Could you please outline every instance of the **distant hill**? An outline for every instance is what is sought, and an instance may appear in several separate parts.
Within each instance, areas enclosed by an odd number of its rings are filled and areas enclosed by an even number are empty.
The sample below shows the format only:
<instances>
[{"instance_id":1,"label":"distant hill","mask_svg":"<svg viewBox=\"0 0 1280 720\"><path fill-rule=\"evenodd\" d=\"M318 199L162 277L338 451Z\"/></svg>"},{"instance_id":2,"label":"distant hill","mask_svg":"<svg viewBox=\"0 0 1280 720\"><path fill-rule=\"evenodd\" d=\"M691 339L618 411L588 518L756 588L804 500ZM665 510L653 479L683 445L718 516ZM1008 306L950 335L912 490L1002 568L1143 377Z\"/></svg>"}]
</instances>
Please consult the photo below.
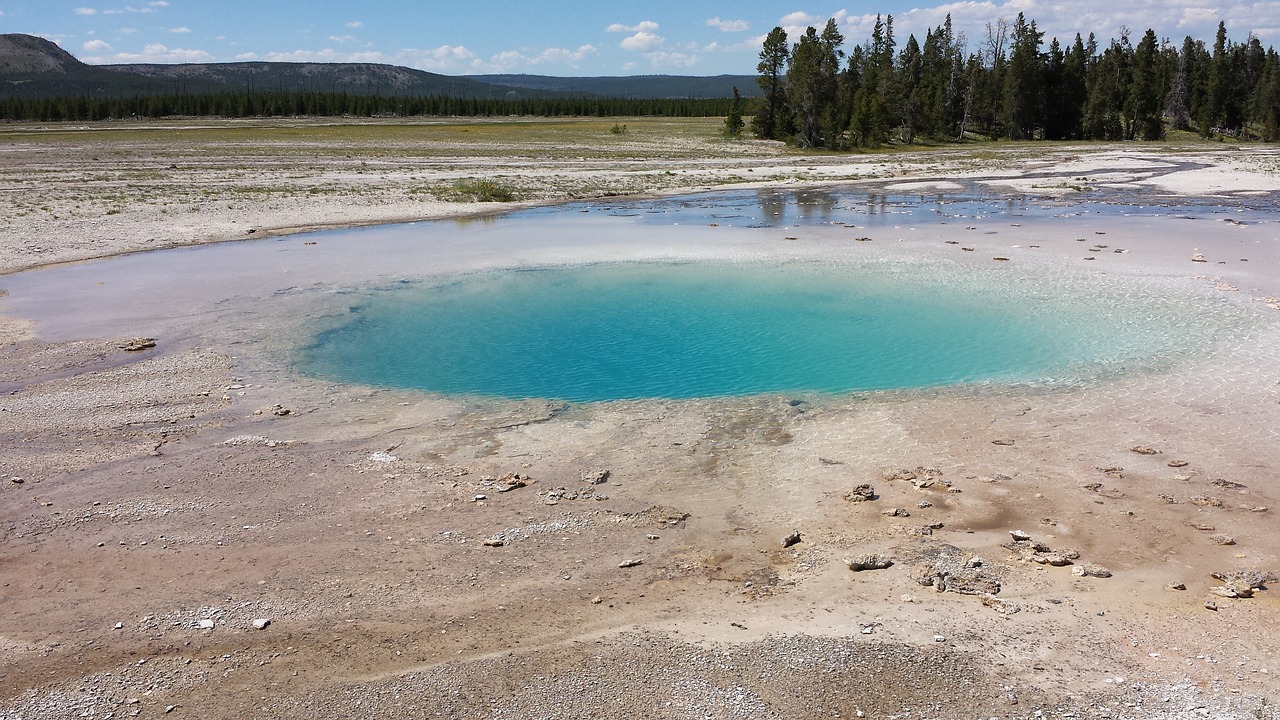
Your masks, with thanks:
<instances>
[{"instance_id":1,"label":"distant hill","mask_svg":"<svg viewBox=\"0 0 1280 720\"><path fill-rule=\"evenodd\" d=\"M48 40L24 34L4 34L0 36L0 98L88 97L99 98L184 94L191 95L224 92L321 92L410 97L443 96L486 99L497 98L514 99L561 96L554 91L502 86L463 77L453 77L386 64L246 62L242 63L87 65Z\"/></svg>"},{"instance_id":2,"label":"distant hill","mask_svg":"<svg viewBox=\"0 0 1280 720\"><path fill-rule=\"evenodd\" d=\"M753 97L761 94L755 76L742 75L698 76L676 76L662 75L595 77L562 77L516 74L469 75L473 79L502 86L615 98L720 98L731 97L735 85L743 97Z\"/></svg>"},{"instance_id":3,"label":"distant hill","mask_svg":"<svg viewBox=\"0 0 1280 720\"><path fill-rule=\"evenodd\" d=\"M239 63L87 65L47 39L21 34L0 34L0 98L44 98L63 97L118 98L142 96L204 95L228 92L308 92L410 97L442 96L481 99L519 99L582 96L631 99L672 98L729 98L735 85L745 98L759 93L753 76L690 77L686 76L583 77L573 78L524 75L448 76L399 66L367 63L312 63L244 62Z\"/></svg>"}]
</instances>

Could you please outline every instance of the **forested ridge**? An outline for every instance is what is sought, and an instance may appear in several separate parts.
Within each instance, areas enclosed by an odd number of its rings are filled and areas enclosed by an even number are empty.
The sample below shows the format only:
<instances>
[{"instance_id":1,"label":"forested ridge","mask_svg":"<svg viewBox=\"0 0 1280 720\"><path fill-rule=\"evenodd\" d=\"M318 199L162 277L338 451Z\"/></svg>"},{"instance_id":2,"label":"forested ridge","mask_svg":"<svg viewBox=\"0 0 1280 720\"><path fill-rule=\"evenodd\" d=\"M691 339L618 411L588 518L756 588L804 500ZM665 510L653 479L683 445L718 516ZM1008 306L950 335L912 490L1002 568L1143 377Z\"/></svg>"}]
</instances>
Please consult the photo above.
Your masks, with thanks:
<instances>
[{"instance_id":1,"label":"forested ridge","mask_svg":"<svg viewBox=\"0 0 1280 720\"><path fill-rule=\"evenodd\" d=\"M8 120L59 121L83 121L180 116L220 117L337 116L377 117L450 116L487 117L511 115L549 117L587 116L602 117L623 116L702 117L723 116L729 111L731 100L724 98L639 99L590 97L505 99L440 96L412 97L281 91L277 92L229 92L210 94L149 95L120 98L65 97L57 98L0 98L0 117Z\"/></svg>"},{"instance_id":2,"label":"forested ridge","mask_svg":"<svg viewBox=\"0 0 1280 720\"><path fill-rule=\"evenodd\" d=\"M1015 21L999 20L987 25L985 36L973 50L952 28L951 18L927 33L922 43L912 34L900 46L894 35L892 16L878 17L870 39L844 52L844 39L833 19L820 32L812 26L792 45L781 26L770 32L763 43L757 70L761 93L751 126L757 137L788 140L799 146L839 150L919 141L958 141L970 138L1070 140L1161 140L1170 129L1272 142L1280 140L1280 55L1251 35L1241 44L1230 40L1222 22L1211 45L1188 36L1178 46L1148 29L1135 44L1127 29L1103 48L1093 34L1064 45L1054 38L1045 46L1043 33L1020 12Z\"/></svg>"}]
</instances>

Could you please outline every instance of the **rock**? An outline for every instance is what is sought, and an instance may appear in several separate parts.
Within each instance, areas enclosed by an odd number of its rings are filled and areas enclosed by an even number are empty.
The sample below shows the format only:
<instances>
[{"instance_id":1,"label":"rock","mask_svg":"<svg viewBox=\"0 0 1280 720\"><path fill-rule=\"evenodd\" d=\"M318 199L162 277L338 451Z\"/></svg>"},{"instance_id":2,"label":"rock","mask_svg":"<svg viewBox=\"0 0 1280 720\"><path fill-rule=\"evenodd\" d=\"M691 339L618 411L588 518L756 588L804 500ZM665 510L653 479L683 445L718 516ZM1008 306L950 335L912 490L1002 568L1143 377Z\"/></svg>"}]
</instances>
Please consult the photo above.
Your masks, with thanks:
<instances>
[{"instance_id":1,"label":"rock","mask_svg":"<svg viewBox=\"0 0 1280 720\"><path fill-rule=\"evenodd\" d=\"M1167 464L1168 467L1175 468L1180 468L1185 467L1189 465L1188 461L1177 459L1173 459L1175 460L1170 460Z\"/></svg>"},{"instance_id":2,"label":"rock","mask_svg":"<svg viewBox=\"0 0 1280 720\"><path fill-rule=\"evenodd\" d=\"M845 560L850 570L857 572L869 570L874 570L887 569L894 564L893 558L875 553L857 556Z\"/></svg>"},{"instance_id":3,"label":"rock","mask_svg":"<svg viewBox=\"0 0 1280 720\"><path fill-rule=\"evenodd\" d=\"M505 537L501 534L497 534L483 540L483 546L494 547L501 547L505 545Z\"/></svg>"},{"instance_id":4,"label":"rock","mask_svg":"<svg viewBox=\"0 0 1280 720\"><path fill-rule=\"evenodd\" d=\"M938 643L942 643L946 641L945 636L939 635L935 635L933 638L934 642Z\"/></svg>"},{"instance_id":5,"label":"rock","mask_svg":"<svg viewBox=\"0 0 1280 720\"><path fill-rule=\"evenodd\" d=\"M215 621L211 619L202 619L198 621L198 628L204 630L211 630L215 628Z\"/></svg>"},{"instance_id":6,"label":"rock","mask_svg":"<svg viewBox=\"0 0 1280 720\"><path fill-rule=\"evenodd\" d=\"M1030 558L1036 563L1059 567L1063 566L1072 565L1074 559L1079 557L1079 553L1074 551L1058 552L1051 551L1044 553L1037 553Z\"/></svg>"},{"instance_id":7,"label":"rock","mask_svg":"<svg viewBox=\"0 0 1280 720\"><path fill-rule=\"evenodd\" d=\"M172 712L179 706L176 705L167 705L164 710L164 714L168 714Z\"/></svg>"},{"instance_id":8,"label":"rock","mask_svg":"<svg viewBox=\"0 0 1280 720\"><path fill-rule=\"evenodd\" d=\"M271 620L268 618L257 618L252 621L252 627L257 630L261 630L264 629L271 624Z\"/></svg>"},{"instance_id":9,"label":"rock","mask_svg":"<svg viewBox=\"0 0 1280 720\"><path fill-rule=\"evenodd\" d=\"M1213 611L1217 611L1218 607L1216 603L1211 600L1206 600L1203 605L1207 609Z\"/></svg>"},{"instance_id":10,"label":"rock","mask_svg":"<svg viewBox=\"0 0 1280 720\"><path fill-rule=\"evenodd\" d=\"M991 441L992 444L1002 446L1011 446L1016 442L1012 439L997 439Z\"/></svg>"},{"instance_id":11,"label":"rock","mask_svg":"<svg viewBox=\"0 0 1280 720\"><path fill-rule=\"evenodd\" d=\"M1171 582L1166 585L1166 590L1175 591L1186 591L1186 584L1179 582Z\"/></svg>"},{"instance_id":12,"label":"rock","mask_svg":"<svg viewBox=\"0 0 1280 720\"><path fill-rule=\"evenodd\" d=\"M1224 506L1223 502L1218 498L1210 496L1195 496L1189 499L1191 503L1196 505L1208 507L1221 508Z\"/></svg>"},{"instance_id":13,"label":"rock","mask_svg":"<svg viewBox=\"0 0 1280 720\"><path fill-rule=\"evenodd\" d=\"M118 622L112 627L117 630L122 629L123 629L124 625L123 622Z\"/></svg>"},{"instance_id":14,"label":"rock","mask_svg":"<svg viewBox=\"0 0 1280 720\"><path fill-rule=\"evenodd\" d=\"M602 604L603 600L600 596L594 596L590 601L591 604L596 605Z\"/></svg>"},{"instance_id":15,"label":"rock","mask_svg":"<svg viewBox=\"0 0 1280 720\"><path fill-rule=\"evenodd\" d=\"M900 508L894 508L883 511L883 515L891 517L909 517L910 513L907 509L898 507Z\"/></svg>"},{"instance_id":16,"label":"rock","mask_svg":"<svg viewBox=\"0 0 1280 720\"><path fill-rule=\"evenodd\" d=\"M273 415L282 417L290 415L292 411L278 404L272 406L269 410Z\"/></svg>"},{"instance_id":17,"label":"rock","mask_svg":"<svg viewBox=\"0 0 1280 720\"><path fill-rule=\"evenodd\" d=\"M1210 576L1232 586L1245 586L1253 590L1264 590L1267 582L1277 582L1275 574L1248 570L1238 570L1226 572L1214 572Z\"/></svg>"},{"instance_id":18,"label":"rock","mask_svg":"<svg viewBox=\"0 0 1280 720\"><path fill-rule=\"evenodd\" d=\"M156 339L147 337L139 337L124 342L116 346L120 349L129 352L137 352L156 347Z\"/></svg>"},{"instance_id":19,"label":"rock","mask_svg":"<svg viewBox=\"0 0 1280 720\"><path fill-rule=\"evenodd\" d=\"M629 559L623 561L617 566L622 569L635 567L643 564L643 559Z\"/></svg>"},{"instance_id":20,"label":"rock","mask_svg":"<svg viewBox=\"0 0 1280 720\"><path fill-rule=\"evenodd\" d=\"M24 484L25 480L21 477L15 476L10 477L10 482L14 484Z\"/></svg>"},{"instance_id":21,"label":"rock","mask_svg":"<svg viewBox=\"0 0 1280 720\"><path fill-rule=\"evenodd\" d=\"M1143 455L1153 455L1160 454L1161 451L1148 446L1135 446L1130 448L1131 452Z\"/></svg>"},{"instance_id":22,"label":"rock","mask_svg":"<svg viewBox=\"0 0 1280 720\"><path fill-rule=\"evenodd\" d=\"M1091 563L1072 566L1072 574L1079 577L1107 578L1112 577L1111 571L1103 566Z\"/></svg>"},{"instance_id":23,"label":"rock","mask_svg":"<svg viewBox=\"0 0 1280 720\"><path fill-rule=\"evenodd\" d=\"M918 509L925 509L929 508L933 506L932 502L928 500L920 500L917 504Z\"/></svg>"},{"instance_id":24,"label":"rock","mask_svg":"<svg viewBox=\"0 0 1280 720\"><path fill-rule=\"evenodd\" d=\"M1203 254L1199 252L1194 252L1191 259L1192 262L1203 263L1207 262L1206 258Z\"/></svg>"},{"instance_id":25,"label":"rock","mask_svg":"<svg viewBox=\"0 0 1280 720\"><path fill-rule=\"evenodd\" d=\"M1010 534L1013 540L1017 542L1026 542L1031 540L1031 535L1025 531L1019 530L1011 530Z\"/></svg>"},{"instance_id":26,"label":"rock","mask_svg":"<svg viewBox=\"0 0 1280 720\"><path fill-rule=\"evenodd\" d=\"M872 485L863 483L857 486L843 496L846 501L853 502L861 502L875 500L877 496Z\"/></svg>"},{"instance_id":27,"label":"rock","mask_svg":"<svg viewBox=\"0 0 1280 720\"><path fill-rule=\"evenodd\" d=\"M606 469L588 469L581 472L581 481L590 485L598 485L606 483L612 472Z\"/></svg>"},{"instance_id":28,"label":"rock","mask_svg":"<svg viewBox=\"0 0 1280 720\"><path fill-rule=\"evenodd\" d=\"M782 539L782 547L787 548L792 547L790 546L800 544L800 530L793 530L790 535L788 535Z\"/></svg>"},{"instance_id":29,"label":"rock","mask_svg":"<svg viewBox=\"0 0 1280 720\"><path fill-rule=\"evenodd\" d=\"M529 477L518 473L510 473L498 479L495 484L495 489L500 493L505 493L517 489L526 487Z\"/></svg>"},{"instance_id":30,"label":"rock","mask_svg":"<svg viewBox=\"0 0 1280 720\"><path fill-rule=\"evenodd\" d=\"M1011 615L1020 611L1020 606L1011 601L999 598L991 594L981 594L981 602L983 606L991 608L1004 615Z\"/></svg>"},{"instance_id":31,"label":"rock","mask_svg":"<svg viewBox=\"0 0 1280 720\"><path fill-rule=\"evenodd\" d=\"M647 534L646 537L649 540L656 540L660 539L660 536L656 534Z\"/></svg>"},{"instance_id":32,"label":"rock","mask_svg":"<svg viewBox=\"0 0 1280 720\"><path fill-rule=\"evenodd\" d=\"M917 477L915 473L908 469L901 469L899 470L882 470L881 476L885 481L906 480L913 480Z\"/></svg>"},{"instance_id":33,"label":"rock","mask_svg":"<svg viewBox=\"0 0 1280 720\"><path fill-rule=\"evenodd\" d=\"M1225 546L1235 545L1236 543L1235 539L1229 535L1221 534L1216 534L1208 536L1208 540L1216 545Z\"/></svg>"}]
</instances>

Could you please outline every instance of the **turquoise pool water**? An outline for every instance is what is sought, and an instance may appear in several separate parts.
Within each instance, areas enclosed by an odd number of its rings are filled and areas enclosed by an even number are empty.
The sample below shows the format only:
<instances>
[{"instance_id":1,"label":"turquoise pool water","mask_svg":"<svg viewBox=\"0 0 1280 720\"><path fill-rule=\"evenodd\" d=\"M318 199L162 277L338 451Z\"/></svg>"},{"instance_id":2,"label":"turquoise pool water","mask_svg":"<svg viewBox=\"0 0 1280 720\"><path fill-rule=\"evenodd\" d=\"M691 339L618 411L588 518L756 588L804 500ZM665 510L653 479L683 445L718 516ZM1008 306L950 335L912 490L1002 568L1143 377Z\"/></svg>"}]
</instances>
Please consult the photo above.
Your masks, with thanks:
<instances>
[{"instance_id":1,"label":"turquoise pool water","mask_svg":"<svg viewBox=\"0 0 1280 720\"><path fill-rule=\"evenodd\" d=\"M1169 350L1176 341L1158 306L1146 300L1140 312L1093 286L1088 294L1067 287L1012 283L1007 274L960 273L932 266L836 267L816 264L620 263L563 268L489 272L381 289L351 308L350 316L322 334L300 354L303 370L330 379L451 394L586 401L737 396L761 393L832 393L982 382L1056 382L1125 369Z\"/></svg>"}]
</instances>

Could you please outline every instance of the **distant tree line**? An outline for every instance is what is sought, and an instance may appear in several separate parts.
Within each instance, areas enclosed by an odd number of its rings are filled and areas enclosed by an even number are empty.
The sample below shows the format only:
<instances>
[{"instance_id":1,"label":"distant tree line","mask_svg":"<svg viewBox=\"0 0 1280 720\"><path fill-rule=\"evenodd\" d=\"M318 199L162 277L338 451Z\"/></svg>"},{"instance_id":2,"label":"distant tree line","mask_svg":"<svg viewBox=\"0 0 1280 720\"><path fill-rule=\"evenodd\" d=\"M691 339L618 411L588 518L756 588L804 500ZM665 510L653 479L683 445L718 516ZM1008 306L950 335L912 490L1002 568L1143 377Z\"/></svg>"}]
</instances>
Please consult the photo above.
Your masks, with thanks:
<instances>
[{"instance_id":1,"label":"distant tree line","mask_svg":"<svg viewBox=\"0 0 1280 720\"><path fill-rule=\"evenodd\" d=\"M1251 35L1243 44L1230 41L1221 22L1212 48L1188 36L1179 47L1161 40L1149 28L1134 46L1127 29L1101 49L1093 33L1064 47L1055 38L1045 48L1041 31L1020 13L1012 23L1002 19L987 25L985 39L971 52L962 34L953 31L951 20L927 32L922 43L912 34L899 50L891 16L877 19L869 40L844 52L844 39L831 19L820 33L812 26L793 44L780 26L765 36L757 70L761 89L751 126L757 137L788 140L799 146L840 150L919 141L959 141L968 138L1074 140L1163 140L1168 129L1280 142L1280 56Z\"/></svg>"},{"instance_id":2,"label":"distant tree line","mask_svg":"<svg viewBox=\"0 0 1280 720\"><path fill-rule=\"evenodd\" d=\"M422 116L538 116L542 117L595 116L719 117L728 114L732 102L730 98L630 99L591 98L491 99L440 96L422 97L404 97L315 92L226 92L228 93L110 98L70 97L46 99L12 98L0 100L0 118L12 121L89 121L132 118L156 118L176 116L227 117L332 116L397 117Z\"/></svg>"}]
</instances>

